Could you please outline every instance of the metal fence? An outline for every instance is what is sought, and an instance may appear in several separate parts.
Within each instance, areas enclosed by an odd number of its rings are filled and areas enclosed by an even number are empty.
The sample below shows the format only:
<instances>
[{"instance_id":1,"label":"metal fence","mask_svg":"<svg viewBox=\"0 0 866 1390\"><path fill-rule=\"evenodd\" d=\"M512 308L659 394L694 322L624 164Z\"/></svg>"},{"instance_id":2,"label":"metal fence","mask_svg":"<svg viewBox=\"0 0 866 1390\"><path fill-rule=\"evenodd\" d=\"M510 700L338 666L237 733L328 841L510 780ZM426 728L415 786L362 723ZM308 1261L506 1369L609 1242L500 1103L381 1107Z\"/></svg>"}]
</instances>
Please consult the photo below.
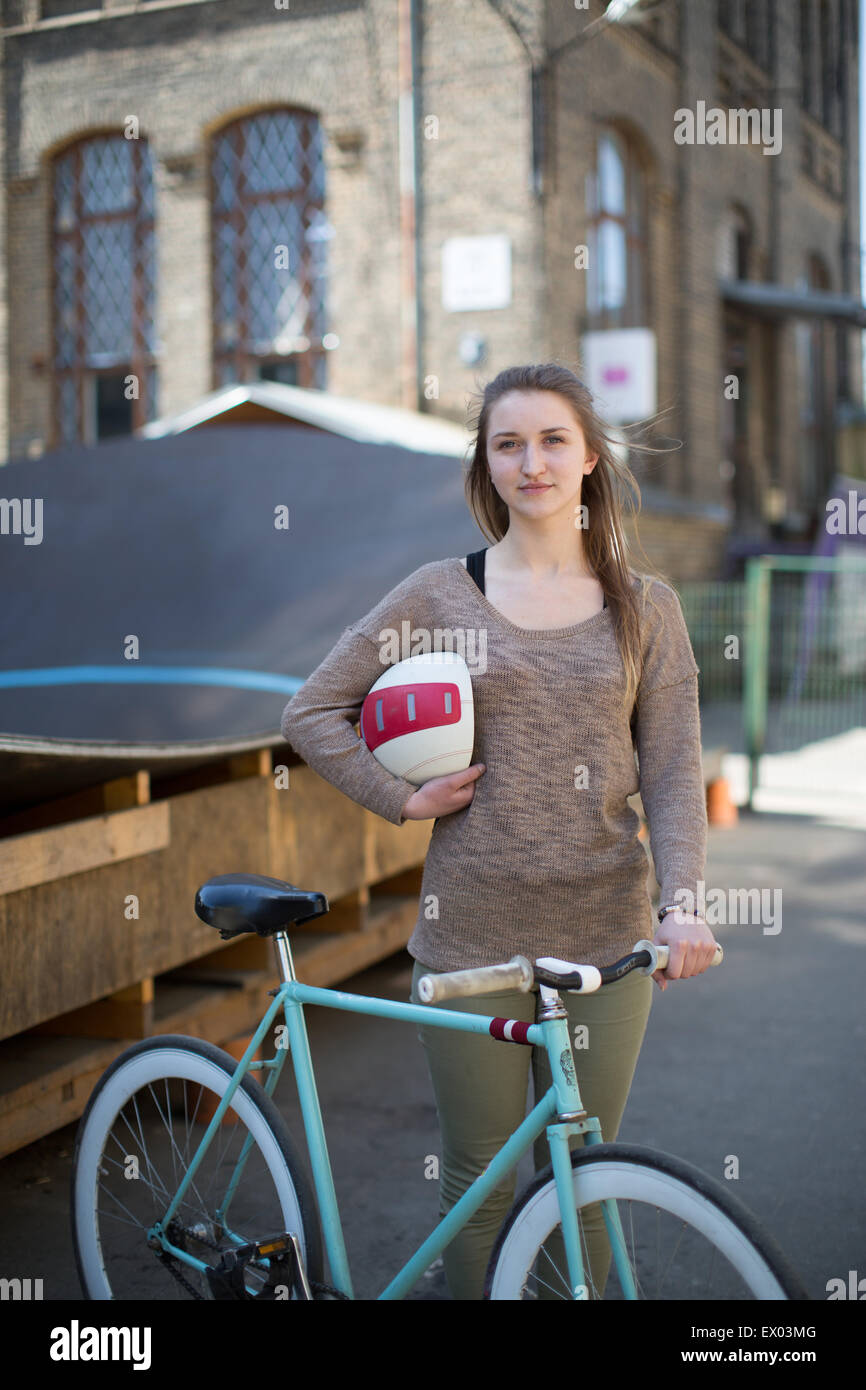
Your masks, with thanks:
<instances>
[{"instance_id":1,"label":"metal fence","mask_svg":"<svg viewBox=\"0 0 866 1390\"><path fill-rule=\"evenodd\" d=\"M757 785L760 755L799 749L806 744L866 725L866 557L844 553L834 557L764 556L748 559L744 581L683 584L677 588L699 668L702 707L710 711L727 708L736 715L750 767L749 799Z\"/></svg>"},{"instance_id":2,"label":"metal fence","mask_svg":"<svg viewBox=\"0 0 866 1390\"><path fill-rule=\"evenodd\" d=\"M726 701L741 701L743 688L743 662L731 639L743 638L746 584L742 581L723 582L691 582L676 586L700 673L699 684L702 703Z\"/></svg>"}]
</instances>

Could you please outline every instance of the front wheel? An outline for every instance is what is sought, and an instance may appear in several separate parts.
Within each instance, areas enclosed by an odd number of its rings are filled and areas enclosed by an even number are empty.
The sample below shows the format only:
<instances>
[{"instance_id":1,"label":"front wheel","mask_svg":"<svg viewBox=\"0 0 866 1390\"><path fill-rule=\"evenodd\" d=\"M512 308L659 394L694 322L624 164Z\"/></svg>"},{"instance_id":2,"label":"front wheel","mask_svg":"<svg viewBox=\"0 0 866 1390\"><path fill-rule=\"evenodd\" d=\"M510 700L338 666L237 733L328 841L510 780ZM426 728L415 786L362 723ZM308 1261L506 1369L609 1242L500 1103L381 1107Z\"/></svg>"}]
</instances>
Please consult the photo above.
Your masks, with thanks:
<instances>
[{"instance_id":1,"label":"front wheel","mask_svg":"<svg viewBox=\"0 0 866 1390\"><path fill-rule=\"evenodd\" d=\"M200 1163L170 1228L171 1243L199 1264L166 1260L148 1244L147 1230L164 1215L236 1070L237 1062L210 1042L173 1034L144 1040L121 1054L98 1081L79 1124L73 1160L71 1209L75 1257L85 1298L100 1300L206 1299L214 1296L209 1275L199 1265L216 1268L231 1249L286 1232L296 1234L309 1281L322 1281L321 1237L312 1195L283 1118L254 1075L247 1073ZM260 1293L267 1284L267 1261L247 1263L243 1277L247 1297Z\"/></svg>"},{"instance_id":2,"label":"front wheel","mask_svg":"<svg viewBox=\"0 0 866 1390\"><path fill-rule=\"evenodd\" d=\"M485 1280L485 1299L717 1300L722 1299L802 1300L810 1297L779 1247L740 1200L718 1182L679 1158L640 1146L602 1143L571 1152L573 1192L578 1221L585 1285L571 1290L560 1223L559 1199L551 1164L544 1169L515 1203L496 1241ZM614 1223L612 1244L600 1202L615 1200L621 1238ZM619 1247L619 1262L613 1257L613 1244Z\"/></svg>"}]
</instances>

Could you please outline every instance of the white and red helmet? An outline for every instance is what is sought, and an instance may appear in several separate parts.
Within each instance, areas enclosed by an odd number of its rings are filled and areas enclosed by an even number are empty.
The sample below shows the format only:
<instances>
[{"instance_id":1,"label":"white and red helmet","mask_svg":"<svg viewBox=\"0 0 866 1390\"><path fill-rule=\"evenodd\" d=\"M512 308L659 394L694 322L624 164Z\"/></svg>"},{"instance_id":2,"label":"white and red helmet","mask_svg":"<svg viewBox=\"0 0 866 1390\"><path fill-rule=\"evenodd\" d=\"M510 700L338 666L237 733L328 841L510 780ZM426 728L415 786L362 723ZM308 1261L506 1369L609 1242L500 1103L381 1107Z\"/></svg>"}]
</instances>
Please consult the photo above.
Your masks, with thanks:
<instances>
[{"instance_id":1,"label":"white and red helmet","mask_svg":"<svg viewBox=\"0 0 866 1390\"><path fill-rule=\"evenodd\" d=\"M474 739L474 713L471 680L467 664L457 652L436 650L409 658L390 666L374 684L361 707L360 734L375 757L388 771L418 786L435 777L466 769L471 764Z\"/></svg>"}]
</instances>

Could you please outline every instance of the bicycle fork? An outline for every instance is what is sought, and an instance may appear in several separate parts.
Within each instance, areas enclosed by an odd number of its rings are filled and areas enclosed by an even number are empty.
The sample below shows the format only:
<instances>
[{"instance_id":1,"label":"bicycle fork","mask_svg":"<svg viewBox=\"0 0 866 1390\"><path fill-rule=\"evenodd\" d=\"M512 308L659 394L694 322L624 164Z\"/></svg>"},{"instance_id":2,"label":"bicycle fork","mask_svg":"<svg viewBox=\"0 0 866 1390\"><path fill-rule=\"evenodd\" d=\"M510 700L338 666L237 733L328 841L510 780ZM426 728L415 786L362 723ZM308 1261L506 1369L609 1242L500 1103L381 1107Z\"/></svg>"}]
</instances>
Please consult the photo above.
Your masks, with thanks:
<instances>
[{"instance_id":1,"label":"bicycle fork","mask_svg":"<svg viewBox=\"0 0 866 1390\"><path fill-rule=\"evenodd\" d=\"M560 1209L561 1225L571 1291L575 1300L587 1300L589 1296L585 1280L577 1211L575 1203L569 1137L579 1134L586 1146L603 1142L598 1118L588 1116L581 1099L575 1071L566 1011L556 989L539 984L542 1004L537 1023L543 1024L559 1119L546 1127ZM600 1204L624 1298L630 1301L638 1297L626 1251L624 1235L615 1199L605 1199Z\"/></svg>"}]
</instances>

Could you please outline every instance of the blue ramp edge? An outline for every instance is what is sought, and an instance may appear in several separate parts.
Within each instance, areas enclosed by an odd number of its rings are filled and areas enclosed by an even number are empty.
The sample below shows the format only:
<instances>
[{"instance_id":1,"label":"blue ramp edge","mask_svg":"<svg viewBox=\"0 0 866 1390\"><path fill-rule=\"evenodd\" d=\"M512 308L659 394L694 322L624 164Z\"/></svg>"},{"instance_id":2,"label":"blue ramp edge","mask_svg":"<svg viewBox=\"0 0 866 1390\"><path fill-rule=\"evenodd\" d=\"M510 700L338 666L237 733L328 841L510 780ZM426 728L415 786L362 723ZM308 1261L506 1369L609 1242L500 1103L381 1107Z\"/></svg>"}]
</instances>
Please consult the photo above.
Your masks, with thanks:
<instances>
[{"instance_id":1,"label":"blue ramp edge","mask_svg":"<svg viewBox=\"0 0 866 1390\"><path fill-rule=\"evenodd\" d=\"M292 695L304 684L304 679L283 674L230 668L206 667L137 666L123 667L94 665L0 671L0 688L12 689L33 686L96 683L101 684L122 683L205 685L257 690Z\"/></svg>"}]
</instances>

